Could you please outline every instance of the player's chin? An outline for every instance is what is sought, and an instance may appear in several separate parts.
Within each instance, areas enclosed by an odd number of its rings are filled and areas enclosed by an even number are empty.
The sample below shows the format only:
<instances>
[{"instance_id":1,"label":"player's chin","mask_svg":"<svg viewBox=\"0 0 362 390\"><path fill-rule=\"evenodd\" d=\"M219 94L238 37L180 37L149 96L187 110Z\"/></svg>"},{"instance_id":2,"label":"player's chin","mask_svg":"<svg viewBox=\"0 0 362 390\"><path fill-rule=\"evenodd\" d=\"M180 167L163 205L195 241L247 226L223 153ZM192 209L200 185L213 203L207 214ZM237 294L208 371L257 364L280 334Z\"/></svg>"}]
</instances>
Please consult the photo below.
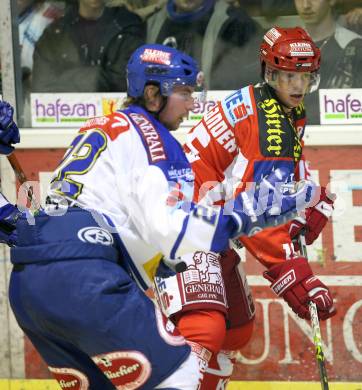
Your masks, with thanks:
<instances>
[{"instance_id":1,"label":"player's chin","mask_svg":"<svg viewBox=\"0 0 362 390\"><path fill-rule=\"evenodd\" d=\"M168 127L169 131L174 131L178 129L179 127L179 121L175 122L169 123L167 127Z\"/></svg>"},{"instance_id":2,"label":"player's chin","mask_svg":"<svg viewBox=\"0 0 362 390\"><path fill-rule=\"evenodd\" d=\"M183 121L183 118L180 118L176 120L169 124L169 127L168 127L170 131L174 131L178 129Z\"/></svg>"},{"instance_id":3,"label":"player's chin","mask_svg":"<svg viewBox=\"0 0 362 390\"><path fill-rule=\"evenodd\" d=\"M304 98L304 94L291 94L293 95L289 95L289 99L290 106L296 107L302 102Z\"/></svg>"}]
</instances>

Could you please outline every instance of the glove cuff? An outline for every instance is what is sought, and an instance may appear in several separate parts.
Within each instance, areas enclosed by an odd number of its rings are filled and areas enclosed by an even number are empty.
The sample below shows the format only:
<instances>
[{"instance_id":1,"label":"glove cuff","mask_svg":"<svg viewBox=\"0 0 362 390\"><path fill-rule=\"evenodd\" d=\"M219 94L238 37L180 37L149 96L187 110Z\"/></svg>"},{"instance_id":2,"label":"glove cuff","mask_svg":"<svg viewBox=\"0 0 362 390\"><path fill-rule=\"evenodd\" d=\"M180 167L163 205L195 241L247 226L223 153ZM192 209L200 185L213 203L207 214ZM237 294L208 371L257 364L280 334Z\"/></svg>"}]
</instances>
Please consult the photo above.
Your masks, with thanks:
<instances>
[{"instance_id":1,"label":"glove cuff","mask_svg":"<svg viewBox=\"0 0 362 390\"><path fill-rule=\"evenodd\" d=\"M313 274L313 273L307 260L303 256L295 259L286 261L282 263L276 265L272 267L268 270L263 273L263 276L267 279L272 282L270 288L274 291L276 295L281 296L296 284L300 282Z\"/></svg>"},{"instance_id":2,"label":"glove cuff","mask_svg":"<svg viewBox=\"0 0 362 390\"><path fill-rule=\"evenodd\" d=\"M326 201L321 201L313 208L322 214L327 218L329 218L332 216L333 210L333 204L330 203Z\"/></svg>"}]
</instances>

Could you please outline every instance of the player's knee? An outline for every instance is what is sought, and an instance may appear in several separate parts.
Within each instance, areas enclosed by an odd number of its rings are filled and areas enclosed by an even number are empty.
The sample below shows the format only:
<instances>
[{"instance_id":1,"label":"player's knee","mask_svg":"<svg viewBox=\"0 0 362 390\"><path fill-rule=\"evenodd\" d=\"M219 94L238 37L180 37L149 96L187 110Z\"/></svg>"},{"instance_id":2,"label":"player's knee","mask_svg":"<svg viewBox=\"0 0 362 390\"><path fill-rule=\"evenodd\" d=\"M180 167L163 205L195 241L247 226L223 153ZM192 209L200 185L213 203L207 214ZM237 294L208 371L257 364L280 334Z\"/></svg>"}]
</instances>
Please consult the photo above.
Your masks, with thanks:
<instances>
[{"instance_id":1,"label":"player's knee","mask_svg":"<svg viewBox=\"0 0 362 390\"><path fill-rule=\"evenodd\" d=\"M249 322L234 328L227 330L222 347L223 350L234 351L238 350L244 347L248 343L251 338L253 332L254 324L254 317Z\"/></svg>"},{"instance_id":2,"label":"player's knee","mask_svg":"<svg viewBox=\"0 0 362 390\"><path fill-rule=\"evenodd\" d=\"M211 352L216 353L221 349L224 339L226 331L225 319L224 314L216 310L196 310L182 313L177 320L177 325L180 332L187 340L197 343L206 348Z\"/></svg>"}]
</instances>

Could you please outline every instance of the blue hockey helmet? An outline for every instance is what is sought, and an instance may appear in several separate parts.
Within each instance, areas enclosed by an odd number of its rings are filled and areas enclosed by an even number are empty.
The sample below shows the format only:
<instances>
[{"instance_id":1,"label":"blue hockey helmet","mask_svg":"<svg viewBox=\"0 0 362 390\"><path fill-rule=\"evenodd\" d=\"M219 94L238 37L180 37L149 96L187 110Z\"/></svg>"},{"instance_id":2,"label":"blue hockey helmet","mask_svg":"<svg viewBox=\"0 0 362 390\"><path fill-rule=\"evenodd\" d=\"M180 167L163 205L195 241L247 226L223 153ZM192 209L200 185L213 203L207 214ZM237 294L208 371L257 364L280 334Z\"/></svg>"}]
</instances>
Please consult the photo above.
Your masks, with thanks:
<instances>
[{"instance_id":1,"label":"blue hockey helmet","mask_svg":"<svg viewBox=\"0 0 362 390\"><path fill-rule=\"evenodd\" d=\"M196 61L191 57L171 47L158 44L147 44L137 48L131 56L127 66L127 91L129 96L134 97L139 97L143 96L145 85L153 83L159 85L160 89L161 95L168 96L172 93L174 85L182 85L197 86L199 71Z\"/></svg>"}]
</instances>

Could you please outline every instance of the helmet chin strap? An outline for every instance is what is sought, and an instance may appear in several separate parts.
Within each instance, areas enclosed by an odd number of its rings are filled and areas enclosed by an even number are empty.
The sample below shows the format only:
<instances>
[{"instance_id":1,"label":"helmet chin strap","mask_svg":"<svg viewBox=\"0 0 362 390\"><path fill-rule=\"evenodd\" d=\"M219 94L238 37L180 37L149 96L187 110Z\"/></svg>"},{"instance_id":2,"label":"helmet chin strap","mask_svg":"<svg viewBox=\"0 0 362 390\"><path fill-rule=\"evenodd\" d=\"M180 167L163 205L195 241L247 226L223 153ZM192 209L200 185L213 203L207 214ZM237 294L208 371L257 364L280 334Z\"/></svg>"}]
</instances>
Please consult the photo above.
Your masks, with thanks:
<instances>
[{"instance_id":1,"label":"helmet chin strap","mask_svg":"<svg viewBox=\"0 0 362 390\"><path fill-rule=\"evenodd\" d=\"M157 112L156 114L158 118L160 114L164 109L167 104L168 98L167 96L162 95L162 103L160 108Z\"/></svg>"},{"instance_id":2,"label":"helmet chin strap","mask_svg":"<svg viewBox=\"0 0 362 390\"><path fill-rule=\"evenodd\" d=\"M167 103L169 97L162 95L162 103L160 109L156 111L151 111L149 110L145 107L148 112L154 117L155 117L155 119L159 120L159 116L160 114L164 109Z\"/></svg>"}]
</instances>

